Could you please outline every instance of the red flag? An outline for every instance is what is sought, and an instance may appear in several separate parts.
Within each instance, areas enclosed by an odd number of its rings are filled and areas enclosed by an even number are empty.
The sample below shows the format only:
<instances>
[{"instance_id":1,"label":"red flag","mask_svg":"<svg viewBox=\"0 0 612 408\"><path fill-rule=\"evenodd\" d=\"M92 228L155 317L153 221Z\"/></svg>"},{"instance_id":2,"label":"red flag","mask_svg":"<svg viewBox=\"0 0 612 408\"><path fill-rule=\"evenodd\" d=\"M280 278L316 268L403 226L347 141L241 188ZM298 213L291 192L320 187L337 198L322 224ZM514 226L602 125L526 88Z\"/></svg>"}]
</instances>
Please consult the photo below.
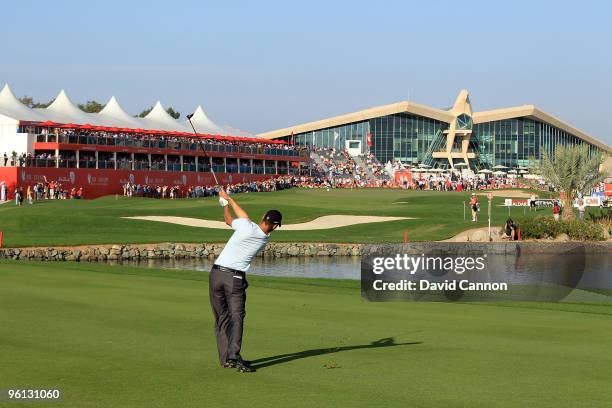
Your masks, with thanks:
<instances>
[{"instance_id":1,"label":"red flag","mask_svg":"<svg viewBox=\"0 0 612 408\"><path fill-rule=\"evenodd\" d=\"M370 147L372 146L372 136L370 132L368 132L367 137L367 146Z\"/></svg>"}]
</instances>

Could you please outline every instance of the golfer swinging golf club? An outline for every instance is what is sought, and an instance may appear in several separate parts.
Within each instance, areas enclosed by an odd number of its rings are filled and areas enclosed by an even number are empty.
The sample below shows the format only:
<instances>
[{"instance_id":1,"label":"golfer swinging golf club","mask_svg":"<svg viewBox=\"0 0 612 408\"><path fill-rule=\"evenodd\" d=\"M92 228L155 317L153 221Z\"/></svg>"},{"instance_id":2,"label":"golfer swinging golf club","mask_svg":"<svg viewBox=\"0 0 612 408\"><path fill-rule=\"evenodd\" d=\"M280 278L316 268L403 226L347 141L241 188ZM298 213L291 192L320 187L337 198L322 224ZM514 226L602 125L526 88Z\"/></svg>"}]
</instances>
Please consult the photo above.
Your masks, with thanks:
<instances>
[{"instance_id":1,"label":"golfer swinging golf club","mask_svg":"<svg viewBox=\"0 0 612 408\"><path fill-rule=\"evenodd\" d=\"M282 215L278 210L269 210L258 224L250 220L248 214L222 188L219 193L220 203L223 207L225 221L234 231L212 268L209 280L209 291L210 301L215 319L215 331L220 363L224 368L235 368L240 372L251 372L255 371L248 361L243 360L240 353L243 333L243 323L245 315L246 291L248 284L246 278L246 273L254 256L267 244L271 232L281 225ZM236 218L231 217L230 205Z\"/></svg>"}]
</instances>

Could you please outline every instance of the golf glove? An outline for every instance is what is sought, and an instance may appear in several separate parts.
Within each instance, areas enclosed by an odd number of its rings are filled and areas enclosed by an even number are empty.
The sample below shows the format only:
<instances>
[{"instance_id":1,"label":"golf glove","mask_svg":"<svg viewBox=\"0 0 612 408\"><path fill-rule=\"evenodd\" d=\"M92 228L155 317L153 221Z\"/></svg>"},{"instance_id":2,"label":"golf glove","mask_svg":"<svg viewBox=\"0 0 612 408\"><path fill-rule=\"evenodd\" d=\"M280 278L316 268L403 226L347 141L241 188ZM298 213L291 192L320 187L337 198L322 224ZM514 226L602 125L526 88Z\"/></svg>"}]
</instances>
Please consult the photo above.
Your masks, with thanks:
<instances>
[{"instance_id":1,"label":"golf glove","mask_svg":"<svg viewBox=\"0 0 612 408\"><path fill-rule=\"evenodd\" d=\"M229 201L221 197L219 197L219 202L220 206L224 207L228 205L229 203Z\"/></svg>"}]
</instances>

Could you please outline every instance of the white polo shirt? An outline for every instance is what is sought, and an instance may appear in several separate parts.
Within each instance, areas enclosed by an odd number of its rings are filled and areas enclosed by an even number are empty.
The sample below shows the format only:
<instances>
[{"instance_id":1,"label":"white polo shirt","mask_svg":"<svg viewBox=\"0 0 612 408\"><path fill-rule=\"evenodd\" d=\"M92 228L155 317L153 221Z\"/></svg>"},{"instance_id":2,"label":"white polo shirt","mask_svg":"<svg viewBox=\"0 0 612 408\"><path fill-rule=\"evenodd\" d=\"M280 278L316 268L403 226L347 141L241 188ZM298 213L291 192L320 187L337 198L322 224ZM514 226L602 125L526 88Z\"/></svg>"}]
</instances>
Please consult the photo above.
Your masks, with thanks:
<instances>
[{"instance_id":1,"label":"white polo shirt","mask_svg":"<svg viewBox=\"0 0 612 408\"><path fill-rule=\"evenodd\" d=\"M238 270L245 272L250 268L250 264L253 258L267 243L270 235L265 233L258 225L247 218L237 218L232 221L232 229L235 231L225 246L215 263L217 265Z\"/></svg>"}]
</instances>

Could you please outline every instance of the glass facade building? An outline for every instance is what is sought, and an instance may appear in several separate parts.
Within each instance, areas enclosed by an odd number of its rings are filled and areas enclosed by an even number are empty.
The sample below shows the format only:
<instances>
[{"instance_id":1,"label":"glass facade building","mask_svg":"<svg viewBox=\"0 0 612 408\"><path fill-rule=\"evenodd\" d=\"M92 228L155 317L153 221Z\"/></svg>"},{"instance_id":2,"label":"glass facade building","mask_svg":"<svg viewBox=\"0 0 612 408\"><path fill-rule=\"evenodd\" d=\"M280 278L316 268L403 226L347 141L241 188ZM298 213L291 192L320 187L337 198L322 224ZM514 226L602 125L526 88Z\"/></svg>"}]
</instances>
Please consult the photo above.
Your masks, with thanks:
<instances>
[{"instance_id":1,"label":"glass facade building","mask_svg":"<svg viewBox=\"0 0 612 408\"><path fill-rule=\"evenodd\" d=\"M447 167L448 163L445 159L433 159L431 155L433 151L444 148L446 142L443 131L449 128L449 123L417 115L400 113L347 124L294 135L294 144L299 145L343 149L347 140L361 140L362 152L370 151L383 163L396 160L411 164L425 163L441 167ZM579 145L587 143L582 139L543 122L527 118L518 118L474 124L469 116L461 115L457 120L458 128L465 129L472 128L469 151L476 153L476 159L472 161L474 168L490 168L496 165L502 165L513 168L522 166L527 167L540 158L542 148L552 152L557 144L568 145ZM596 154L600 149L589 144L591 154ZM372 144L368 149L367 134L370 134Z\"/></svg>"},{"instance_id":2,"label":"glass facade building","mask_svg":"<svg viewBox=\"0 0 612 408\"><path fill-rule=\"evenodd\" d=\"M373 144L370 149L377 158L383 163L396 159L406 163L415 164L427 161L431 156L434 141L438 140L443 136L442 132L449 127L447 123L420 116L402 113L375 118L370 120L370 125L372 132L372 140Z\"/></svg>"},{"instance_id":3,"label":"glass facade building","mask_svg":"<svg viewBox=\"0 0 612 408\"><path fill-rule=\"evenodd\" d=\"M612 148L530 105L473 113L468 91L462 90L451 108L444 110L406 102L381 106L320 121L296 126L300 131L290 136L291 128L280 129L263 135L272 138L282 138L295 144L316 147L341 149L347 147L347 141L354 140L361 141L361 153L371 152L383 163L398 160L411 165L424 164L436 167L445 168L463 163L476 170L500 165L512 168L533 166L534 162L541 159L544 150L553 153L556 145L588 145L590 154L612 154ZM322 122L328 127L321 127Z\"/></svg>"},{"instance_id":4,"label":"glass facade building","mask_svg":"<svg viewBox=\"0 0 612 408\"><path fill-rule=\"evenodd\" d=\"M476 153L477 161L481 167L492 167L496 165L503 165L509 167L530 166L534 160L541 159L542 148L554 154L555 145L560 144L566 146L588 144L591 154L595 154L600 150L578 137L568 133L548 124L528 118L516 118L504 120L487 122L474 125L472 137L470 141L470 149Z\"/></svg>"},{"instance_id":5,"label":"glass facade building","mask_svg":"<svg viewBox=\"0 0 612 408\"><path fill-rule=\"evenodd\" d=\"M338 149L344 148L346 140L361 140L362 152L367 151L367 136L370 131L370 121L362 121L323 129L294 135L294 144L311 147L314 146L328 148L334 147Z\"/></svg>"},{"instance_id":6,"label":"glass facade building","mask_svg":"<svg viewBox=\"0 0 612 408\"><path fill-rule=\"evenodd\" d=\"M397 159L407 163L419 163L425 160L427 154L435 138L440 136L444 129L448 128L448 123L420 116L400 113L380 117L368 120L335 127L308 132L294 135L294 141L296 145L312 146L328 148L334 147L340 149L344 148L346 140L357 140L361 141L362 152L369 150L383 163ZM372 144L368 150L367 137L370 133Z\"/></svg>"}]
</instances>

